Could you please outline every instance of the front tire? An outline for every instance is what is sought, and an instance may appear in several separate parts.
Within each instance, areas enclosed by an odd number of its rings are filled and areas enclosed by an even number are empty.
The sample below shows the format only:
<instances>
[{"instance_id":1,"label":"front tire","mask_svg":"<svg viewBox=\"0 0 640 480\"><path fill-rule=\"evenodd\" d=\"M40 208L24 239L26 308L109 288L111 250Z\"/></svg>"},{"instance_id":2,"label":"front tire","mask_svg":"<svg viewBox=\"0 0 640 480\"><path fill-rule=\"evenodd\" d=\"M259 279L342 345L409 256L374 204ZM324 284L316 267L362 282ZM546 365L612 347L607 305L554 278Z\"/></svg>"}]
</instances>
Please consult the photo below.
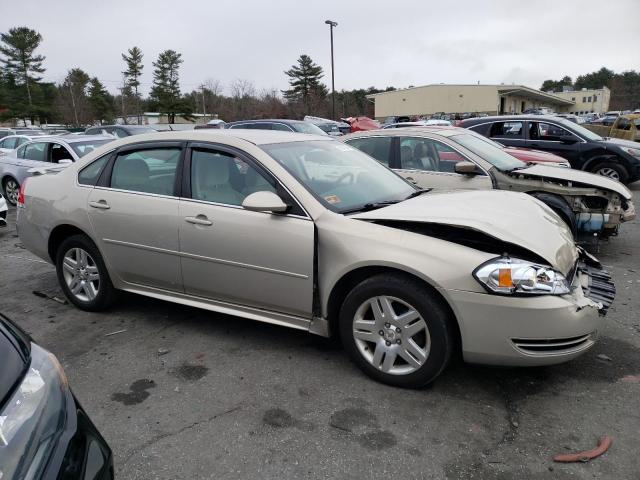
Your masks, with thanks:
<instances>
[{"instance_id":1,"label":"front tire","mask_svg":"<svg viewBox=\"0 0 640 480\"><path fill-rule=\"evenodd\" d=\"M607 177L625 184L629 181L629 173L625 167L617 163L610 161L606 162L599 163L592 169L592 173L603 176Z\"/></svg>"},{"instance_id":2,"label":"front tire","mask_svg":"<svg viewBox=\"0 0 640 480\"><path fill-rule=\"evenodd\" d=\"M420 282L407 276L397 274L375 275L358 284L347 296L341 308L339 324L341 338L345 349L356 364L373 379L390 385L408 388L418 388L433 382L449 363L454 347L454 336L450 317L440 300Z\"/></svg>"},{"instance_id":3,"label":"front tire","mask_svg":"<svg viewBox=\"0 0 640 480\"><path fill-rule=\"evenodd\" d=\"M15 206L17 205L17 201L19 194L20 186L18 182L11 177L7 177L3 182L3 188L6 200L10 205Z\"/></svg>"},{"instance_id":4,"label":"front tire","mask_svg":"<svg viewBox=\"0 0 640 480\"><path fill-rule=\"evenodd\" d=\"M68 300L80 309L88 311L100 311L109 307L115 299L116 290L113 286L101 255L94 243L86 235L74 235L64 240L58 249L56 257L56 267L59 284Z\"/></svg>"}]
</instances>

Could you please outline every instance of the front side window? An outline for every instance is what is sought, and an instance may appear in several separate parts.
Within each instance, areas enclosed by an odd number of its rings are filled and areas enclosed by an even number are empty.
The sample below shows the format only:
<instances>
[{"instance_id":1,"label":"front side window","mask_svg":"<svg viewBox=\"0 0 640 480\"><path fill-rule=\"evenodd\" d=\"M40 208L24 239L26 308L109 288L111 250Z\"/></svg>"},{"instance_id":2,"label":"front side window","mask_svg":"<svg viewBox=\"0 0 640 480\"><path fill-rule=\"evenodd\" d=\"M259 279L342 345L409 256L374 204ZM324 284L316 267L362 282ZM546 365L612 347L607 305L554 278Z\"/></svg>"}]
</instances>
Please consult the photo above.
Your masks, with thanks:
<instances>
[{"instance_id":1,"label":"front side window","mask_svg":"<svg viewBox=\"0 0 640 480\"><path fill-rule=\"evenodd\" d=\"M173 195L176 172L181 150L177 148L165 148L147 149L119 154L114 163L110 184L111 188L146 193L164 195Z\"/></svg>"},{"instance_id":2,"label":"front side window","mask_svg":"<svg viewBox=\"0 0 640 480\"><path fill-rule=\"evenodd\" d=\"M369 137L353 139L346 142L349 145L369 155L377 160L384 165L389 166L392 149L392 137L384 136L386 137Z\"/></svg>"},{"instance_id":3,"label":"front side window","mask_svg":"<svg viewBox=\"0 0 640 480\"><path fill-rule=\"evenodd\" d=\"M22 158L29 160L45 162L47 161L46 156L46 148L47 144L43 142L38 142L34 143L27 144L22 152L23 154Z\"/></svg>"},{"instance_id":4,"label":"front side window","mask_svg":"<svg viewBox=\"0 0 640 480\"><path fill-rule=\"evenodd\" d=\"M291 132L292 130L291 128L284 124L276 123L272 123L271 126L273 130L284 131Z\"/></svg>"},{"instance_id":5,"label":"front side window","mask_svg":"<svg viewBox=\"0 0 640 480\"><path fill-rule=\"evenodd\" d=\"M70 152L63 146L59 144L51 144L50 155L50 163L58 163L62 160L69 160L73 161L73 158Z\"/></svg>"},{"instance_id":6,"label":"front side window","mask_svg":"<svg viewBox=\"0 0 640 480\"><path fill-rule=\"evenodd\" d=\"M492 124L490 131L490 137L505 138L523 138L524 125L522 121L511 121L509 122L496 122Z\"/></svg>"},{"instance_id":7,"label":"front side window","mask_svg":"<svg viewBox=\"0 0 640 480\"><path fill-rule=\"evenodd\" d=\"M400 144L400 166L404 169L430 171L438 171L437 153L432 140L425 138L418 138L406 137L401 139Z\"/></svg>"},{"instance_id":8,"label":"front side window","mask_svg":"<svg viewBox=\"0 0 640 480\"><path fill-rule=\"evenodd\" d=\"M313 124L306 122L297 122L292 125L296 132L303 133L321 135L326 135L326 132L325 132L317 126Z\"/></svg>"},{"instance_id":9,"label":"front side window","mask_svg":"<svg viewBox=\"0 0 640 480\"><path fill-rule=\"evenodd\" d=\"M341 213L345 213L378 207L390 203L394 203L404 200L417 190L413 186L369 156L357 149L345 144L328 140L316 140L263 145L262 149L285 168L316 198L328 209Z\"/></svg>"},{"instance_id":10,"label":"front side window","mask_svg":"<svg viewBox=\"0 0 640 480\"><path fill-rule=\"evenodd\" d=\"M530 122L529 129L529 136L532 140L555 141L560 141L561 137L566 136L574 136L569 131L557 125L543 122Z\"/></svg>"},{"instance_id":11,"label":"front side window","mask_svg":"<svg viewBox=\"0 0 640 480\"><path fill-rule=\"evenodd\" d=\"M119 128L115 128L112 133L118 138L124 138L126 137L130 135L123 129Z\"/></svg>"},{"instance_id":12,"label":"front side window","mask_svg":"<svg viewBox=\"0 0 640 480\"><path fill-rule=\"evenodd\" d=\"M267 191L276 193L275 182L265 176L253 166L243 160L228 153L211 150L203 150L195 149L192 154L191 161L191 195L193 199L228 205L240 206L247 196L258 191Z\"/></svg>"}]
</instances>

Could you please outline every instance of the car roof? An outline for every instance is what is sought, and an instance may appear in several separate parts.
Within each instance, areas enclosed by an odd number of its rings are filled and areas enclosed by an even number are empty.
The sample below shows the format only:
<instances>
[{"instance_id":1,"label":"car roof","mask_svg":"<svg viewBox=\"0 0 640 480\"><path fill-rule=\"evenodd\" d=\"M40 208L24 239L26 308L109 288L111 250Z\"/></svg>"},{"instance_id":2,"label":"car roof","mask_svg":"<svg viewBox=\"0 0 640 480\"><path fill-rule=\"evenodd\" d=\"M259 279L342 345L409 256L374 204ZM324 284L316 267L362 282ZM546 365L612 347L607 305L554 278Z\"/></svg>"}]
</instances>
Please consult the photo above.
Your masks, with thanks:
<instances>
[{"instance_id":1,"label":"car roof","mask_svg":"<svg viewBox=\"0 0 640 480\"><path fill-rule=\"evenodd\" d=\"M282 119L253 119L251 120L244 120L227 123L227 125L239 124L244 123L251 123L270 122L289 123L289 124L294 123L313 123L302 120Z\"/></svg>"},{"instance_id":2,"label":"car roof","mask_svg":"<svg viewBox=\"0 0 640 480\"><path fill-rule=\"evenodd\" d=\"M319 135L291 132L271 130L245 129L199 129L197 130L173 131L166 131L150 133L133 136L128 137L114 141L114 146L128 145L141 142L162 141L166 140L181 141L192 141L209 142L224 141L225 137L236 138L243 140L256 145L310 141L312 140L333 141L333 137L326 135ZM111 137L99 136L95 137L108 138L114 140Z\"/></svg>"},{"instance_id":3,"label":"car roof","mask_svg":"<svg viewBox=\"0 0 640 480\"><path fill-rule=\"evenodd\" d=\"M558 121L565 120L564 117L560 117L553 115L528 115L508 115L496 116L478 117L467 119L461 120L461 124L468 124L481 122L484 123L495 121L510 121L519 120L526 121L524 120L542 121L540 120L549 121Z\"/></svg>"},{"instance_id":4,"label":"car roof","mask_svg":"<svg viewBox=\"0 0 640 480\"><path fill-rule=\"evenodd\" d=\"M434 134L448 137L460 134L468 134L469 132L465 129L453 126L435 125L426 125L422 126L415 126L398 129L396 128L389 128L373 130L361 131L346 135L343 139L352 138L358 136L378 136L382 135L387 136L408 135L408 134L420 136L420 134Z\"/></svg>"}]
</instances>

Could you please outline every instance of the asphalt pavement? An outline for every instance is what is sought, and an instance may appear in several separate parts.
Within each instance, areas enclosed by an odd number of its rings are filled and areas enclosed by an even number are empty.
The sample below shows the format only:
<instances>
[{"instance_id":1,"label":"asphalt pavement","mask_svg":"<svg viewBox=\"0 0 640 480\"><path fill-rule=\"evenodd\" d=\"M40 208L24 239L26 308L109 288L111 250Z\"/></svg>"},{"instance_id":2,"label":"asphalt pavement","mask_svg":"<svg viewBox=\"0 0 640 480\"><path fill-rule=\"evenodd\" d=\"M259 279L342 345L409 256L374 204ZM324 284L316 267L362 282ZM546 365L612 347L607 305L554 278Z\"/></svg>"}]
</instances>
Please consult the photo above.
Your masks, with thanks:
<instances>
[{"instance_id":1,"label":"asphalt pavement","mask_svg":"<svg viewBox=\"0 0 640 480\"><path fill-rule=\"evenodd\" d=\"M623 225L619 236L601 244L596 254L613 275L618 291L599 342L591 351L571 363L545 368L511 369L490 368L455 362L429 389L405 390L378 384L363 375L335 342L298 331L132 295L125 295L108 313L90 314L58 301L63 299L53 267L24 250L15 232L15 210L10 211L8 228L0 229L0 310L28 331L36 341L57 355L64 367L75 394L112 447L117 479L296 479L305 478L366 479L389 478L418 479L640 479L640 220ZM611 435L614 444L606 454L587 463L558 464L551 461L554 454L592 449L603 434ZM631 188L640 197L640 182Z\"/></svg>"}]
</instances>

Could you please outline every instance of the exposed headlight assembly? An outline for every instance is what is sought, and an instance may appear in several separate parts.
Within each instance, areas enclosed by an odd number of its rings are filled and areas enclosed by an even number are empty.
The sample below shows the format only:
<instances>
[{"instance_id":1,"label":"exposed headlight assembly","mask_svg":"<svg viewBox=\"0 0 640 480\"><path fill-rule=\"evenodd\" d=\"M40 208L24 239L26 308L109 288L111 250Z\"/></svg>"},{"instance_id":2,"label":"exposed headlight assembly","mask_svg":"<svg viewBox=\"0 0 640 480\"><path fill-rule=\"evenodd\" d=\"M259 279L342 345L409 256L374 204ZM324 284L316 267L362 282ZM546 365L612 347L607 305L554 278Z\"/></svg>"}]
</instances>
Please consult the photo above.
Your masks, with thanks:
<instances>
[{"instance_id":1,"label":"exposed headlight assembly","mask_svg":"<svg viewBox=\"0 0 640 480\"><path fill-rule=\"evenodd\" d=\"M540 265L516 258L500 257L491 260L481 265L473 272L473 276L491 293L510 295L562 295L570 292L570 286L564 275L548 266Z\"/></svg>"},{"instance_id":2,"label":"exposed headlight assembly","mask_svg":"<svg viewBox=\"0 0 640 480\"><path fill-rule=\"evenodd\" d=\"M40 478L50 456L58 435L66 420L66 401L67 381L60 365L53 355L32 343L31 350L31 363L21 383L0 412L0 479L11 478L30 480Z\"/></svg>"}]
</instances>

